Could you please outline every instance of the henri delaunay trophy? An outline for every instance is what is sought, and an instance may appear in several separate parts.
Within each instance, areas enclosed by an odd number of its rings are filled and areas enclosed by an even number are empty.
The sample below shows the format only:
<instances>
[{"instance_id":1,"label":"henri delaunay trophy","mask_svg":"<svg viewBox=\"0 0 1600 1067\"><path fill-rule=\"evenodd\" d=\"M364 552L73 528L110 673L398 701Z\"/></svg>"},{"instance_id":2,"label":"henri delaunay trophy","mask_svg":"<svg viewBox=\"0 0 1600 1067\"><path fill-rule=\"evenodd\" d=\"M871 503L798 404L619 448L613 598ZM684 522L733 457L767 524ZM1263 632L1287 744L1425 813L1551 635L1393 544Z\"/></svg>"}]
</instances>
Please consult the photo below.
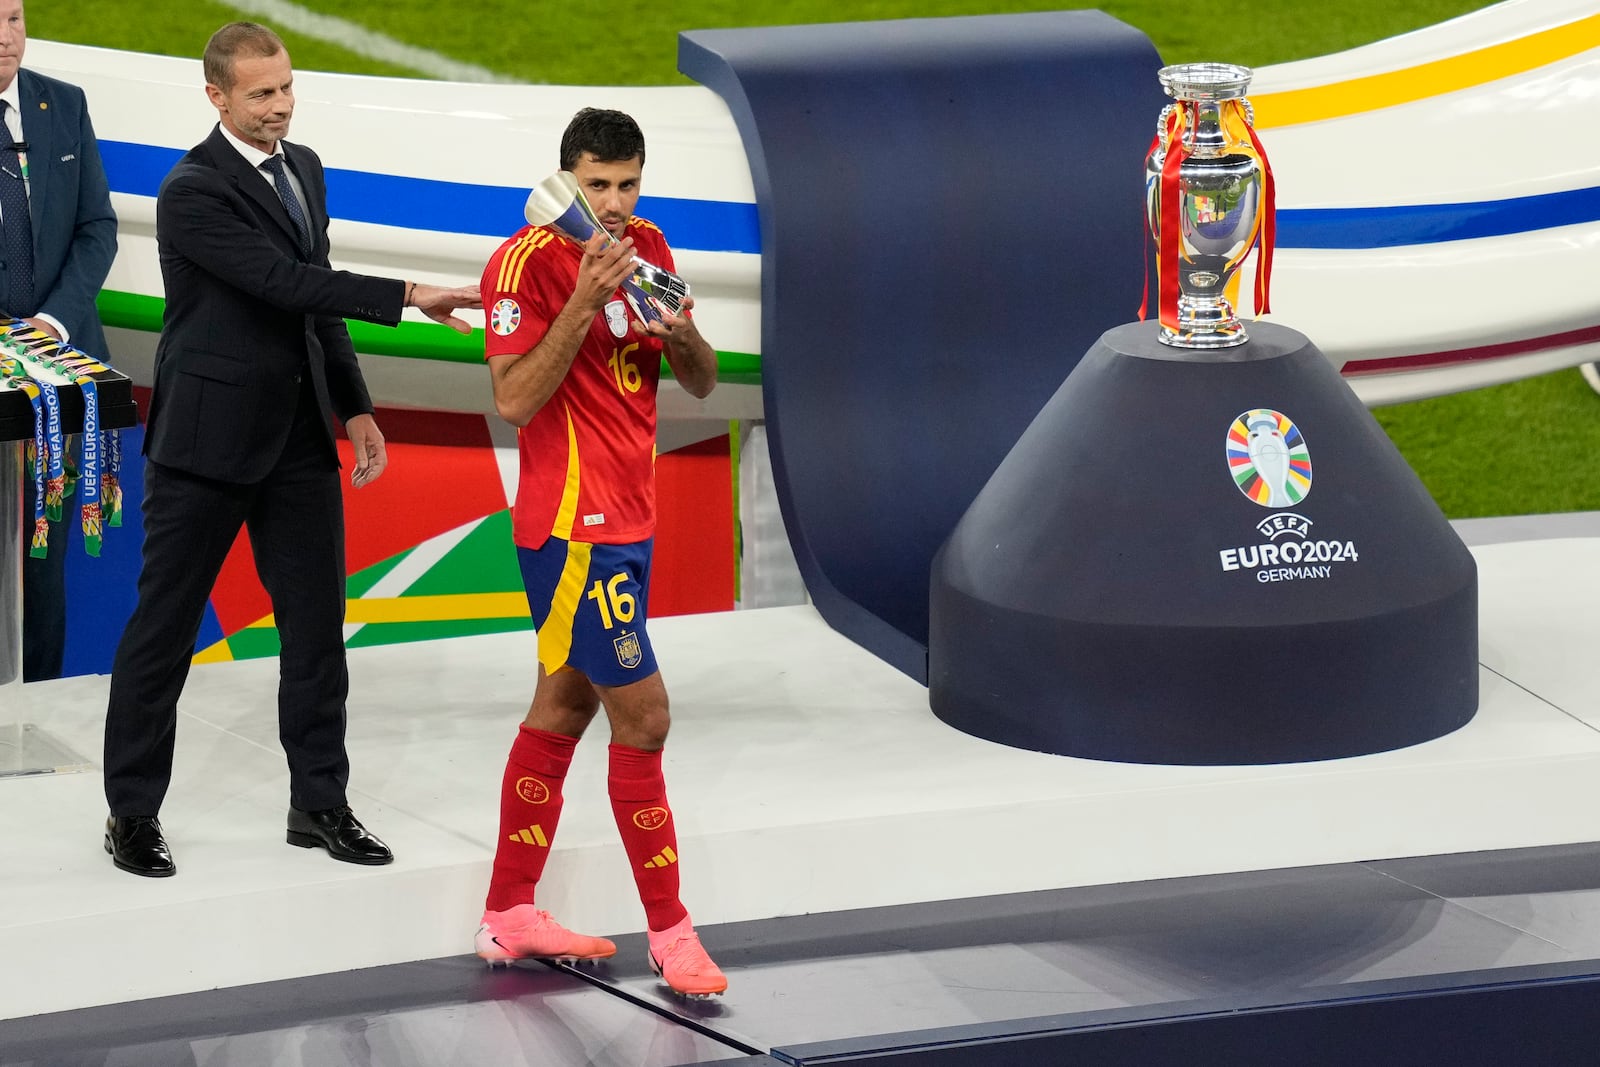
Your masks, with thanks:
<instances>
[{"instance_id":1,"label":"henri delaunay trophy","mask_svg":"<svg viewBox=\"0 0 1600 1067\"><path fill-rule=\"evenodd\" d=\"M1266 314L1273 244L1274 188L1270 166L1253 127L1253 113L1245 96L1253 73L1249 68L1226 63L1192 63L1161 68L1158 75L1165 92L1175 100L1160 112L1157 133L1145 165L1147 218L1156 242L1161 343L1180 348L1207 349L1242 345L1248 338L1237 314L1237 271L1253 246L1260 245L1254 294L1256 314Z\"/></svg>"}]
</instances>

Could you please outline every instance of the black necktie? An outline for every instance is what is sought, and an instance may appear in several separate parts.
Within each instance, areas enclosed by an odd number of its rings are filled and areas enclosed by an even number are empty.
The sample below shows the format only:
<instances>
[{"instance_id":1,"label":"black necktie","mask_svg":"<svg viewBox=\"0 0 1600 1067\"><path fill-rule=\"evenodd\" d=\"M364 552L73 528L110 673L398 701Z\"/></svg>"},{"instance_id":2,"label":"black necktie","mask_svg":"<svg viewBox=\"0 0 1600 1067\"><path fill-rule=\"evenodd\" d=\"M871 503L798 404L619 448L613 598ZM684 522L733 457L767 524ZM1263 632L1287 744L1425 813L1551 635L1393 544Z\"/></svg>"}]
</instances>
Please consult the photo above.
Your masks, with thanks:
<instances>
[{"instance_id":1,"label":"black necktie","mask_svg":"<svg viewBox=\"0 0 1600 1067\"><path fill-rule=\"evenodd\" d=\"M285 162L282 156L274 155L263 162L260 166L271 173L275 188L288 214L298 231L302 250L309 254L311 245L308 223L301 205L293 190L285 170Z\"/></svg>"},{"instance_id":2,"label":"black necktie","mask_svg":"<svg viewBox=\"0 0 1600 1067\"><path fill-rule=\"evenodd\" d=\"M18 316L33 315L37 310L34 303L33 239L27 192L17 148L5 123L5 117L9 104L0 99L0 226L3 230L3 245L5 265L9 275L9 297L12 305L4 310Z\"/></svg>"}]
</instances>

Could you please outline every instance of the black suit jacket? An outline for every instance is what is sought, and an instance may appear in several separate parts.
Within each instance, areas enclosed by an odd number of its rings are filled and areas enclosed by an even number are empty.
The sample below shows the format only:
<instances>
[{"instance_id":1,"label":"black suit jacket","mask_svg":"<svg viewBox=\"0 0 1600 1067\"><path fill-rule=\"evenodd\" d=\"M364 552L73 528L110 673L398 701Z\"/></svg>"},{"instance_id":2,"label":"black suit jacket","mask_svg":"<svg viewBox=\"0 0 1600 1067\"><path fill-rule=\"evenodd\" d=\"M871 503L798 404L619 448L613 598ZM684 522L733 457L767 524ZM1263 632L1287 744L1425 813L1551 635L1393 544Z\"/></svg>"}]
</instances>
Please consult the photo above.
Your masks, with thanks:
<instances>
[{"instance_id":1,"label":"black suit jacket","mask_svg":"<svg viewBox=\"0 0 1600 1067\"><path fill-rule=\"evenodd\" d=\"M401 317L404 282L332 270L329 266L325 177L319 158L307 147L283 142L284 155L304 190L313 247L308 255L301 250L295 227L273 189L218 129L181 159L162 183L157 202L157 240L166 298L144 449L153 461L197 475L242 485L262 480L277 461L291 428L301 390L300 377L309 373L324 419L328 449L334 451L329 415L345 420L373 411L343 318L352 318L392 325Z\"/></svg>"}]
</instances>

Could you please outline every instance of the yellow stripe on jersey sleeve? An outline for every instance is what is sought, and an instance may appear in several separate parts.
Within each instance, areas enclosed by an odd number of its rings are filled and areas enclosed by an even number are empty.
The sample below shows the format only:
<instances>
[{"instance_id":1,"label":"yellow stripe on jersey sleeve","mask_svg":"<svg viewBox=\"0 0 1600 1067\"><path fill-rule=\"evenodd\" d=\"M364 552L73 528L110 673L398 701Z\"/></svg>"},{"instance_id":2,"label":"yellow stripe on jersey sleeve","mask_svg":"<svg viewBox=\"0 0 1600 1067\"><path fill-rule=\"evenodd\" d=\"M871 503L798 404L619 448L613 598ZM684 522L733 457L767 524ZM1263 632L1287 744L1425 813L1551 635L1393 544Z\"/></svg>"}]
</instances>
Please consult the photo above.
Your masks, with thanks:
<instances>
[{"instance_id":1,"label":"yellow stripe on jersey sleeve","mask_svg":"<svg viewBox=\"0 0 1600 1067\"><path fill-rule=\"evenodd\" d=\"M496 292L507 292L511 287L509 280L513 274L520 277L521 264L532 250L528 238L531 234L520 239L507 249L502 258L496 285Z\"/></svg>"},{"instance_id":2,"label":"yellow stripe on jersey sleeve","mask_svg":"<svg viewBox=\"0 0 1600 1067\"><path fill-rule=\"evenodd\" d=\"M503 257L497 283L497 292L514 292L520 287L522 275L527 263L533 252L549 243L556 235L551 231L541 228L535 228L518 241Z\"/></svg>"}]
</instances>

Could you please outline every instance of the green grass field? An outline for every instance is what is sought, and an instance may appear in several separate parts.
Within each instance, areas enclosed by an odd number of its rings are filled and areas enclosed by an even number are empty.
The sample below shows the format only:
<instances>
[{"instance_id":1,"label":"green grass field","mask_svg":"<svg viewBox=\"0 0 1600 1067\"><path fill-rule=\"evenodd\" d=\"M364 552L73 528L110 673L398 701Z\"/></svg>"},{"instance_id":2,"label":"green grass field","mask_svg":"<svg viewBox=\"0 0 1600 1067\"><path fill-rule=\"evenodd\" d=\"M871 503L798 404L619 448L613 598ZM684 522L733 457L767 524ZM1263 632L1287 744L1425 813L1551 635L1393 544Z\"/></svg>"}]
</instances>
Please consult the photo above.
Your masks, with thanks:
<instances>
[{"instance_id":1,"label":"green grass field","mask_svg":"<svg viewBox=\"0 0 1600 1067\"><path fill-rule=\"evenodd\" d=\"M739 0L699 0L673 5L600 8L490 0L448 14L433 0L301 0L300 7L344 19L403 42L522 81L556 84L655 85L687 83L676 69L677 33L685 29L967 15L1060 9L1049 0L998 0L985 4L960 0L772 0L758 7ZM1575 476L1600 449L1600 400L1573 370L1460 395L1379 409L1375 415L1449 516L1466 517L1600 509L1600 484ZM1327 54L1414 30L1487 6L1475 0L1347 0L1337 5L1306 5L1280 0L1238 0L1224 7L1159 0L1108 0L1094 6L1148 33L1166 61L1223 60L1258 66ZM153 0L136 6L119 0L33 0L26 12L31 37L194 57L212 30L248 10L200 0ZM414 76L418 73L306 34L283 32L298 68Z\"/></svg>"},{"instance_id":2,"label":"green grass field","mask_svg":"<svg viewBox=\"0 0 1600 1067\"><path fill-rule=\"evenodd\" d=\"M1095 7L1148 33L1168 63L1212 58L1258 66L1329 53L1427 26L1488 5L1478 0L1353 0L1323 7L1273 0L1238 0L1224 7L1159 0L1107 0L1098 4L1065 4L1045 0L772 0L758 5L742 0L693 0L669 5L596 8L509 0L484 0L449 11L433 0L299 0L299 7L349 20L403 41L528 82L610 85L690 84L676 69L676 33L686 29L951 16ZM197 56L211 30L246 11L203 0L157 0L135 5L116 0L32 0L27 9L28 32L35 37L166 54ZM286 32L297 67L361 73L406 73L393 67Z\"/></svg>"}]
</instances>

